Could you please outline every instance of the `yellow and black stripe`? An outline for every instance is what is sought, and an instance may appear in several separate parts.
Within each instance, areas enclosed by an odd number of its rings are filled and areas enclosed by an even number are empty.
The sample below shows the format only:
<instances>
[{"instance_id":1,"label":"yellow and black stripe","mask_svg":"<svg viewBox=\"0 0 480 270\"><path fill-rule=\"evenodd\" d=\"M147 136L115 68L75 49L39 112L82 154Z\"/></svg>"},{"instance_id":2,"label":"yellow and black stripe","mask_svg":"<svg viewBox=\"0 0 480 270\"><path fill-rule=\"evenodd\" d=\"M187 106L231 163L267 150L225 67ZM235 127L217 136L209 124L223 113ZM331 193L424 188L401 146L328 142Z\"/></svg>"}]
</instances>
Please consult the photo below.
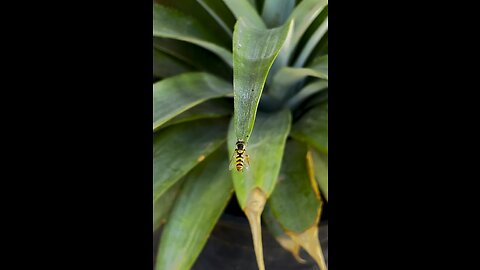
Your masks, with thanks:
<instances>
[{"instance_id":1,"label":"yellow and black stripe","mask_svg":"<svg viewBox=\"0 0 480 270\"><path fill-rule=\"evenodd\" d=\"M242 171L244 167L244 156L246 155L245 151L246 151L245 147L245 143L243 140L239 140L236 142L235 157L235 162L236 168L238 172Z\"/></svg>"},{"instance_id":2,"label":"yellow and black stripe","mask_svg":"<svg viewBox=\"0 0 480 270\"><path fill-rule=\"evenodd\" d=\"M235 158L235 162L237 171L242 171L244 166L244 158L243 153L244 155L244 150L235 149L236 153L237 154Z\"/></svg>"}]
</instances>

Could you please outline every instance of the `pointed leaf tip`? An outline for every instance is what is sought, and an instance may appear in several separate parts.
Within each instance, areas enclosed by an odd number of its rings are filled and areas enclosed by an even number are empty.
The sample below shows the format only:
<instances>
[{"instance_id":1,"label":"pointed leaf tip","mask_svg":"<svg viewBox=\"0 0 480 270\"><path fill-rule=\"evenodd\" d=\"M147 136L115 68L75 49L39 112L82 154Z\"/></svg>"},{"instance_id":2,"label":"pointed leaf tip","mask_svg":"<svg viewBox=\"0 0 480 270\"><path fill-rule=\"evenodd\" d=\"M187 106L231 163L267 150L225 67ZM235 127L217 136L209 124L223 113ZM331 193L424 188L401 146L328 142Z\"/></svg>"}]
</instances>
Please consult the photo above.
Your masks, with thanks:
<instances>
[{"instance_id":1,"label":"pointed leaf tip","mask_svg":"<svg viewBox=\"0 0 480 270\"><path fill-rule=\"evenodd\" d=\"M250 136L254 125L259 101L263 90L267 75L285 40L292 27L292 22L281 27L272 29L260 29L252 26L241 18L236 24L233 37L234 86L234 112L236 139L248 142Z\"/></svg>"},{"instance_id":2,"label":"pointed leaf tip","mask_svg":"<svg viewBox=\"0 0 480 270\"><path fill-rule=\"evenodd\" d=\"M296 242L290 237L286 235L283 235L276 238L276 239L281 246L286 250L290 252L298 263L305 264L306 260L301 257L300 254L300 245Z\"/></svg>"},{"instance_id":3,"label":"pointed leaf tip","mask_svg":"<svg viewBox=\"0 0 480 270\"><path fill-rule=\"evenodd\" d=\"M248 197L246 206L244 210L250 225L253 241L255 253L259 270L264 270L265 268L264 264L263 251L262 235L261 224L261 215L263 211L266 201L266 196L264 192L257 187L250 192Z\"/></svg>"},{"instance_id":4,"label":"pointed leaf tip","mask_svg":"<svg viewBox=\"0 0 480 270\"><path fill-rule=\"evenodd\" d=\"M321 270L327 270L327 268L320 244L318 236L318 227L316 223L315 225L311 227L305 231L301 233L287 232L288 235L304 249L305 249L310 256L314 259Z\"/></svg>"}]
</instances>

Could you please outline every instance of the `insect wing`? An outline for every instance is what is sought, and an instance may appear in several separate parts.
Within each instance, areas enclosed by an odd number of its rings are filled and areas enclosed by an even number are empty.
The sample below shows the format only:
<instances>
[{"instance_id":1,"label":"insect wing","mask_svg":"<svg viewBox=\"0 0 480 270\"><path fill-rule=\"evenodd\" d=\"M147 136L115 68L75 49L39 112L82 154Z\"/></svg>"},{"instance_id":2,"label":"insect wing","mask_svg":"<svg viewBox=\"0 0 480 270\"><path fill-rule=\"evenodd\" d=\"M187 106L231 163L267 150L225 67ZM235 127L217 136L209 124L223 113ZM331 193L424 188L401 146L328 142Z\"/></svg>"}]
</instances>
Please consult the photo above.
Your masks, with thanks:
<instances>
[{"instance_id":1,"label":"insect wing","mask_svg":"<svg viewBox=\"0 0 480 270\"><path fill-rule=\"evenodd\" d=\"M250 156L247 154L245 154L245 159L244 166L246 170L248 170L250 165Z\"/></svg>"}]
</instances>

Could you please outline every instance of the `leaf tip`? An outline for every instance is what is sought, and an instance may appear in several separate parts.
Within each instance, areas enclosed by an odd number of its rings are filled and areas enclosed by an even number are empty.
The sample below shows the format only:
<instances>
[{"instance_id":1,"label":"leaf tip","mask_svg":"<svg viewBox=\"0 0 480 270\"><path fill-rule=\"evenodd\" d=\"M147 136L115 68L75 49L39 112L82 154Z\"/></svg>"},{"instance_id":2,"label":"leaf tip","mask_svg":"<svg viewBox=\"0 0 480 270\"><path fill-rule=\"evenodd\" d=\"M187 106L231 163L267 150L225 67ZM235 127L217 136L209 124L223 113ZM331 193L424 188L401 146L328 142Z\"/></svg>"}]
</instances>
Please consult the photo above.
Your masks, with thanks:
<instances>
[{"instance_id":1,"label":"leaf tip","mask_svg":"<svg viewBox=\"0 0 480 270\"><path fill-rule=\"evenodd\" d=\"M263 250L261 226L261 215L263 211L266 201L266 194L259 188L255 188L251 190L247 198L246 205L244 211L246 215L249 222L252 234L253 241L255 253L259 270L265 270L263 255Z\"/></svg>"},{"instance_id":2,"label":"leaf tip","mask_svg":"<svg viewBox=\"0 0 480 270\"><path fill-rule=\"evenodd\" d=\"M286 250L290 252L298 263L304 264L307 262L300 255L300 245L289 237L285 235L283 235L276 238L277 242Z\"/></svg>"},{"instance_id":3,"label":"leaf tip","mask_svg":"<svg viewBox=\"0 0 480 270\"><path fill-rule=\"evenodd\" d=\"M307 251L307 252L316 262L320 270L327 270L327 268L318 237L318 228L317 223L308 229L301 233L295 233L290 231L285 233L289 236L303 248Z\"/></svg>"}]
</instances>

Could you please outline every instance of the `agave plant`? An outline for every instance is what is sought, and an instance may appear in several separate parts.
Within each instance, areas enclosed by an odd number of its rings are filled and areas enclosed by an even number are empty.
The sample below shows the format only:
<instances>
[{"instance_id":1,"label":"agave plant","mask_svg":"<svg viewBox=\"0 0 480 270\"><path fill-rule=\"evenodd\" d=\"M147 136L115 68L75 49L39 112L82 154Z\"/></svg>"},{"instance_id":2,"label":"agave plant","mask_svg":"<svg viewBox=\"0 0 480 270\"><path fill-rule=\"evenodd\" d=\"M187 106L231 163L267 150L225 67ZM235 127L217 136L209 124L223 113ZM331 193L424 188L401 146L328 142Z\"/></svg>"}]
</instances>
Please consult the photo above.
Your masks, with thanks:
<instances>
[{"instance_id":1,"label":"agave plant","mask_svg":"<svg viewBox=\"0 0 480 270\"><path fill-rule=\"evenodd\" d=\"M264 269L261 233L261 220L282 246L300 260L299 251L302 247L317 263L320 269L326 269L317 235L323 202L328 200L328 2L324 0L180 0L158 0L153 2L153 97L154 116L153 123L154 140L153 151L154 177L154 230L163 229L155 267L160 270L179 270L190 269L199 255L211 232L233 194L249 220L258 268ZM237 156L236 144L243 140L249 159L240 170L229 170L230 161Z\"/></svg>"}]
</instances>

